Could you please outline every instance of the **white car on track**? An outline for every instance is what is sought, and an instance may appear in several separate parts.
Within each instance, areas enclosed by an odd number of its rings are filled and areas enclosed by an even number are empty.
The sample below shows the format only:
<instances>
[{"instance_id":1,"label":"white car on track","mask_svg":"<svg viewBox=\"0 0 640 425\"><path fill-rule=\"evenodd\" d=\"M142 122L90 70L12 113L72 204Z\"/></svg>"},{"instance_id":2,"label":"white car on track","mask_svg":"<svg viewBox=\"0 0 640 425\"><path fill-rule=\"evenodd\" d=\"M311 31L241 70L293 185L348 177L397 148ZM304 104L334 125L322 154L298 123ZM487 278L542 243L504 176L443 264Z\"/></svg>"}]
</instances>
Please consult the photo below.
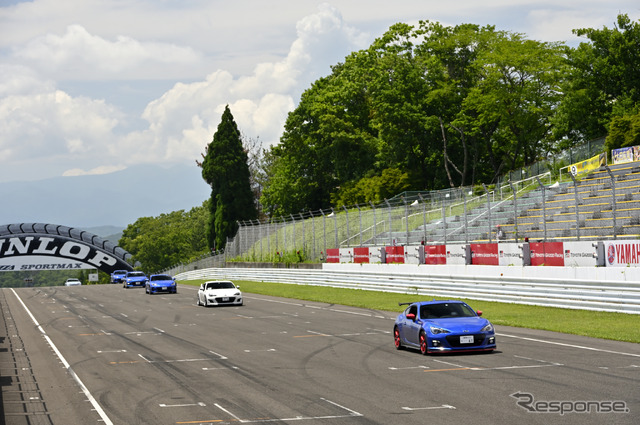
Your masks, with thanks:
<instances>
[{"instance_id":1,"label":"white car on track","mask_svg":"<svg viewBox=\"0 0 640 425\"><path fill-rule=\"evenodd\" d=\"M80 280L76 278L70 278L65 281L65 286L81 286L82 284Z\"/></svg>"},{"instance_id":2,"label":"white car on track","mask_svg":"<svg viewBox=\"0 0 640 425\"><path fill-rule=\"evenodd\" d=\"M202 284L201 285L197 293L197 305L202 305L206 307L210 306L229 305L234 305L239 306L243 305L242 294L238 286L234 285L231 281L209 281Z\"/></svg>"}]
</instances>

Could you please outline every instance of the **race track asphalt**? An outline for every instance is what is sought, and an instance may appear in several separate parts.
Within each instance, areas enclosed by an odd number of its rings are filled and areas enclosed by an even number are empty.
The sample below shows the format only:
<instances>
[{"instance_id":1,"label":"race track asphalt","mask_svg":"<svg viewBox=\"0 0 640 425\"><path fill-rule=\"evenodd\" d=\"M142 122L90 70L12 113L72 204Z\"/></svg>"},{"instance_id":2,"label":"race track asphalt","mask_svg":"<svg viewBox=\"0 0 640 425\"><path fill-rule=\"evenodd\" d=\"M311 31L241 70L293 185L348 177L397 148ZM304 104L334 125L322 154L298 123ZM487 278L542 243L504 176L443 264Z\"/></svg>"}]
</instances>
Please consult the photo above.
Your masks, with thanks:
<instances>
[{"instance_id":1,"label":"race track asphalt","mask_svg":"<svg viewBox=\"0 0 640 425\"><path fill-rule=\"evenodd\" d=\"M458 423L489 424L640 424L640 345L533 330L497 326L498 351L490 354L421 355L416 351L394 349L392 332L394 313L244 293L244 307L196 307L195 287L180 285L178 294L146 295L142 289L123 289L119 284L72 287L5 288L0 291L0 375L4 423L8 424L229 424L247 423L331 425ZM490 310L483 315L491 321Z\"/></svg>"}]
</instances>

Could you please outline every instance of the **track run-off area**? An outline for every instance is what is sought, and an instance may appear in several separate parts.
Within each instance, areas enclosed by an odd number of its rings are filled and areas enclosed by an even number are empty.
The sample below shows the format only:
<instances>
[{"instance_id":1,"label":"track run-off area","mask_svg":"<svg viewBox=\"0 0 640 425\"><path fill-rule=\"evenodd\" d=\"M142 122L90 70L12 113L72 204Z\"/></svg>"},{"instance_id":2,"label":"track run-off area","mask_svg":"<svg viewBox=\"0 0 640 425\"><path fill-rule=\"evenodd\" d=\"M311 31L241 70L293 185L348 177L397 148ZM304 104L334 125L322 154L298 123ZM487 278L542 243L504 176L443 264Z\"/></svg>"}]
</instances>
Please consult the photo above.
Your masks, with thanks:
<instances>
[{"instance_id":1,"label":"track run-off area","mask_svg":"<svg viewBox=\"0 0 640 425\"><path fill-rule=\"evenodd\" d=\"M244 307L196 307L196 286L179 285L178 294L148 295L140 288L124 289L120 284L71 287L3 288L0 292L0 374L5 424L252 424L261 423L315 425L463 423L486 424L636 424L640 422L640 345L534 330L496 326L498 351L488 354L420 355L418 351L394 349L392 332L395 313L244 293ZM484 316L491 321L491 311L484 311Z\"/></svg>"}]
</instances>

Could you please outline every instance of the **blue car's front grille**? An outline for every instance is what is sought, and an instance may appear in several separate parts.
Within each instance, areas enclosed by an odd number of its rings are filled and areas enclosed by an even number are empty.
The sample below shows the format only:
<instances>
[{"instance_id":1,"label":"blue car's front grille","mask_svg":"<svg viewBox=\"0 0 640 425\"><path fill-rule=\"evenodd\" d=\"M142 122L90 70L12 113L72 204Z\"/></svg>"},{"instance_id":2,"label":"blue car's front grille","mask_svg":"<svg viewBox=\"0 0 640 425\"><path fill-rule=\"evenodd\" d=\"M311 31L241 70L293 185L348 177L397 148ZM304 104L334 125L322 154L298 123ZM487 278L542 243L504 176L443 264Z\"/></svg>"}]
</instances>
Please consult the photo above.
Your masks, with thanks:
<instances>
[{"instance_id":1,"label":"blue car's front grille","mask_svg":"<svg viewBox=\"0 0 640 425\"><path fill-rule=\"evenodd\" d=\"M474 347L483 345L485 338L485 334L474 334L472 335L462 335L463 337L473 336L473 343L460 343L461 339L461 335L450 335L446 336L447 343L453 348L457 348Z\"/></svg>"}]
</instances>

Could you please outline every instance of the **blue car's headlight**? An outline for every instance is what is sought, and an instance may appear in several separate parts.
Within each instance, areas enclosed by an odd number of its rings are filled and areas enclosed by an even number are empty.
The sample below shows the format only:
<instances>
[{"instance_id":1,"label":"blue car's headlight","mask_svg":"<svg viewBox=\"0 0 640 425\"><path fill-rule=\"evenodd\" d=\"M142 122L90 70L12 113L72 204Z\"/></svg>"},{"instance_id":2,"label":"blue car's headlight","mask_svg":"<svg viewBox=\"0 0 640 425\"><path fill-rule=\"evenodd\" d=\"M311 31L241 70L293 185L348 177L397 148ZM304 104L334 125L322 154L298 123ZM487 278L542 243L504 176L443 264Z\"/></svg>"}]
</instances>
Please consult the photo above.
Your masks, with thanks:
<instances>
[{"instance_id":1,"label":"blue car's headlight","mask_svg":"<svg viewBox=\"0 0 640 425\"><path fill-rule=\"evenodd\" d=\"M494 330L494 329L491 323L486 324L481 330L483 332L493 332Z\"/></svg>"},{"instance_id":2,"label":"blue car's headlight","mask_svg":"<svg viewBox=\"0 0 640 425\"><path fill-rule=\"evenodd\" d=\"M434 326L430 326L430 332L433 334L443 334L450 333L450 331L446 329Z\"/></svg>"}]
</instances>

